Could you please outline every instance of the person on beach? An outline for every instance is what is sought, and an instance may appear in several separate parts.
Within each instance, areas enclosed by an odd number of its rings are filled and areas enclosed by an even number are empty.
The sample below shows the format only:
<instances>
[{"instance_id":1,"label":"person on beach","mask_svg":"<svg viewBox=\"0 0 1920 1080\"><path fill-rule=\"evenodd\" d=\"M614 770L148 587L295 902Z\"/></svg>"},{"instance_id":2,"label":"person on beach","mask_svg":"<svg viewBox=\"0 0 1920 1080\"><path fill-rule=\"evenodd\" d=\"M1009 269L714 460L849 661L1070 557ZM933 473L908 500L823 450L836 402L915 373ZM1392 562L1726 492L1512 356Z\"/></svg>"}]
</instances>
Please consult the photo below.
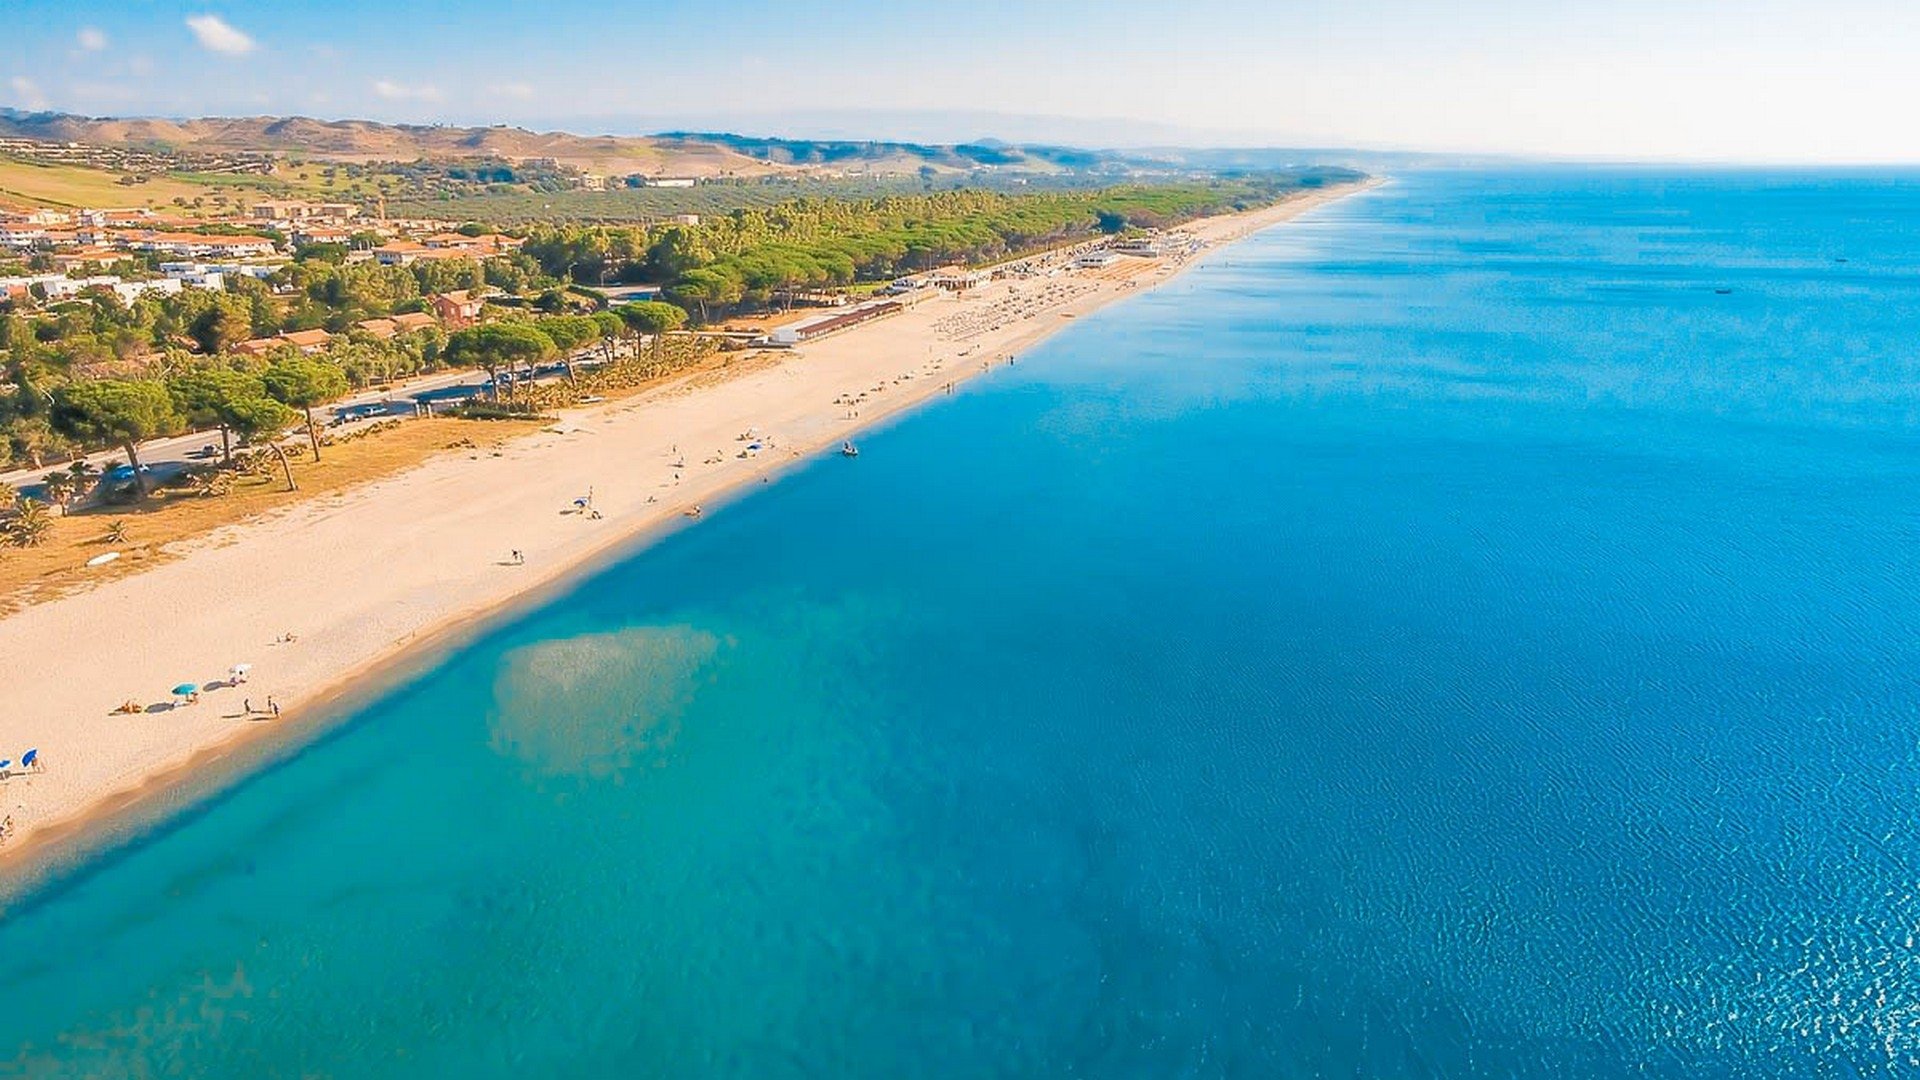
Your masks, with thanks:
<instances>
[{"instance_id":1,"label":"person on beach","mask_svg":"<svg viewBox=\"0 0 1920 1080\"><path fill-rule=\"evenodd\" d=\"M246 699L243 699L243 711L244 715L252 715L255 711L251 703L250 698Z\"/></svg>"},{"instance_id":2,"label":"person on beach","mask_svg":"<svg viewBox=\"0 0 1920 1080\"><path fill-rule=\"evenodd\" d=\"M281 710L276 700L270 695L267 700L267 711L277 720L281 714Z\"/></svg>"},{"instance_id":3,"label":"person on beach","mask_svg":"<svg viewBox=\"0 0 1920 1080\"><path fill-rule=\"evenodd\" d=\"M518 549L513 549L510 553L510 562L514 565L524 565L525 561L524 553Z\"/></svg>"}]
</instances>

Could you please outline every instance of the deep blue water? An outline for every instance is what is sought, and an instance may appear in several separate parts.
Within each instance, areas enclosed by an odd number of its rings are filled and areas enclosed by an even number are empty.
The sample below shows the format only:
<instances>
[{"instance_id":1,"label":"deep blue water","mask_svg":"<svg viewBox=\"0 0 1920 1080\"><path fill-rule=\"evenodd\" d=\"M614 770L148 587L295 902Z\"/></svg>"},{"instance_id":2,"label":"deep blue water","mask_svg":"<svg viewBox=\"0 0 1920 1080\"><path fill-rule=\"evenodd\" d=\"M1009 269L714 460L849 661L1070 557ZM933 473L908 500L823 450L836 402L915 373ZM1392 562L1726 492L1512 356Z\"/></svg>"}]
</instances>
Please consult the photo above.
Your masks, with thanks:
<instances>
[{"instance_id":1,"label":"deep blue water","mask_svg":"<svg viewBox=\"0 0 1920 1080\"><path fill-rule=\"evenodd\" d=\"M1541 171L1413 176L1232 248L1173 284L1098 315L962 392L725 509L485 637L311 747L13 911L0 927L0 1072L179 1076L1894 1077L1920 1073L1920 439L1920 183L1914 177Z\"/></svg>"}]
</instances>

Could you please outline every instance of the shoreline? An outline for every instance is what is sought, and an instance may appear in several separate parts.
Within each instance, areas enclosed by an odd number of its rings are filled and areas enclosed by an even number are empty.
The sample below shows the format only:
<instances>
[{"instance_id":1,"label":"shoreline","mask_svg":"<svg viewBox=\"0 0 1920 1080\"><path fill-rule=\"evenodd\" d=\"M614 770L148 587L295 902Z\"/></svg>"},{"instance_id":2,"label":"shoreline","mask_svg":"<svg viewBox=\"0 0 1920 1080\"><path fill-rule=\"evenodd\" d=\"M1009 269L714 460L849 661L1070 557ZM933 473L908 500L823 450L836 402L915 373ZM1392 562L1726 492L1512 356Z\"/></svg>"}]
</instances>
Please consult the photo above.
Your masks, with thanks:
<instances>
[{"instance_id":1,"label":"shoreline","mask_svg":"<svg viewBox=\"0 0 1920 1080\"><path fill-rule=\"evenodd\" d=\"M485 450L445 453L394 477L305 502L197 540L180 559L0 618L0 652L18 663L19 706L0 718L0 751L43 750L46 771L12 776L0 790L16 832L0 849L0 906L82 873L92 858L121 846L344 728L339 722L478 636L695 520L682 512L730 501L853 436L925 404L1110 304L1165 283L1240 239L1382 182L1375 179L1302 194L1256 211L1199 219L1180 228L1207 242L1192 258L1129 261L1116 270L1075 271L1034 282L995 283L964 296L934 298L903 314L845 331L743 370L695 373L619 401L565 412L555 425ZM142 715L104 714L118 700L147 700L182 675L218 673L242 661L255 665L247 686L209 692L201 703L177 708L157 701ZM276 722L223 710L273 694L287 715ZM600 520L567 511L578 491L591 491ZM764 431L765 452L749 453L743 431ZM525 550L528 566L506 564L508 550ZM278 642L286 626L299 640Z\"/></svg>"}]
</instances>

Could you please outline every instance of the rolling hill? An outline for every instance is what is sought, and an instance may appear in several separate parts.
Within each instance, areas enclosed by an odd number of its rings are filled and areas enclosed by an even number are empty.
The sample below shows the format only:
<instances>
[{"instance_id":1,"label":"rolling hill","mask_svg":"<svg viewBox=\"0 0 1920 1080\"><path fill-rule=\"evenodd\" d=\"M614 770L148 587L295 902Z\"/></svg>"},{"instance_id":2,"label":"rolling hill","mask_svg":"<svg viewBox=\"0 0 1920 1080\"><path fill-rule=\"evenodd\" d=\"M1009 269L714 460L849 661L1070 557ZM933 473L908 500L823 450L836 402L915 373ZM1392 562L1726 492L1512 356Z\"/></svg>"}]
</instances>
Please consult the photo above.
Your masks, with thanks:
<instances>
[{"instance_id":1,"label":"rolling hill","mask_svg":"<svg viewBox=\"0 0 1920 1080\"><path fill-rule=\"evenodd\" d=\"M1114 169L1125 164L1117 155L1059 147L1023 146L987 141L952 146L901 142L764 138L712 132L674 132L650 136L579 135L562 132L537 132L510 126L472 127L390 124L361 120L325 120L299 116L178 119L148 118L101 118L0 109L0 137L139 149L208 153L266 153L309 160L353 162L494 158L507 160L550 159L588 172L706 177L827 177L852 174L876 176L969 172L987 170L1043 174Z\"/></svg>"}]
</instances>

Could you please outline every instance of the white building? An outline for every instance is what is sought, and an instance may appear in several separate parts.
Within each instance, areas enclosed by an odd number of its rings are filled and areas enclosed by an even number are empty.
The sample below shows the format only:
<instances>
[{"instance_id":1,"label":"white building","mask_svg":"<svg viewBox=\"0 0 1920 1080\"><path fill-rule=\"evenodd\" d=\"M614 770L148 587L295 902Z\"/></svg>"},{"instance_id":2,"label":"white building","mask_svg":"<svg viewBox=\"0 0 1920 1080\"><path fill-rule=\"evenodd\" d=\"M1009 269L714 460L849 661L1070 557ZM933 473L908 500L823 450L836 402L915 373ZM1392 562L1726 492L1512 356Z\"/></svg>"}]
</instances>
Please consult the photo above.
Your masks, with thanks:
<instances>
[{"instance_id":1,"label":"white building","mask_svg":"<svg viewBox=\"0 0 1920 1080\"><path fill-rule=\"evenodd\" d=\"M272 241L263 237L196 234L190 233L153 233L137 236L128 243L132 249L189 258L221 257L238 258L272 255L276 250Z\"/></svg>"},{"instance_id":2,"label":"white building","mask_svg":"<svg viewBox=\"0 0 1920 1080\"><path fill-rule=\"evenodd\" d=\"M203 287L221 288L220 279L229 276L245 276L263 280L282 268L285 263L212 263L196 261L170 261L159 264L160 272L170 278L177 278L191 285L198 285L201 279L213 278L213 283Z\"/></svg>"},{"instance_id":3,"label":"white building","mask_svg":"<svg viewBox=\"0 0 1920 1080\"><path fill-rule=\"evenodd\" d=\"M183 284L180 280L168 278L137 282L127 282L115 275L102 275L83 278L54 277L40 280L40 284L49 301L73 298L93 289L104 289L114 292L125 302L130 303L143 295L174 295L181 291Z\"/></svg>"},{"instance_id":4,"label":"white building","mask_svg":"<svg viewBox=\"0 0 1920 1080\"><path fill-rule=\"evenodd\" d=\"M0 224L0 245L15 248L31 248L38 245L46 236L46 226L32 223L20 222L18 223Z\"/></svg>"}]
</instances>

